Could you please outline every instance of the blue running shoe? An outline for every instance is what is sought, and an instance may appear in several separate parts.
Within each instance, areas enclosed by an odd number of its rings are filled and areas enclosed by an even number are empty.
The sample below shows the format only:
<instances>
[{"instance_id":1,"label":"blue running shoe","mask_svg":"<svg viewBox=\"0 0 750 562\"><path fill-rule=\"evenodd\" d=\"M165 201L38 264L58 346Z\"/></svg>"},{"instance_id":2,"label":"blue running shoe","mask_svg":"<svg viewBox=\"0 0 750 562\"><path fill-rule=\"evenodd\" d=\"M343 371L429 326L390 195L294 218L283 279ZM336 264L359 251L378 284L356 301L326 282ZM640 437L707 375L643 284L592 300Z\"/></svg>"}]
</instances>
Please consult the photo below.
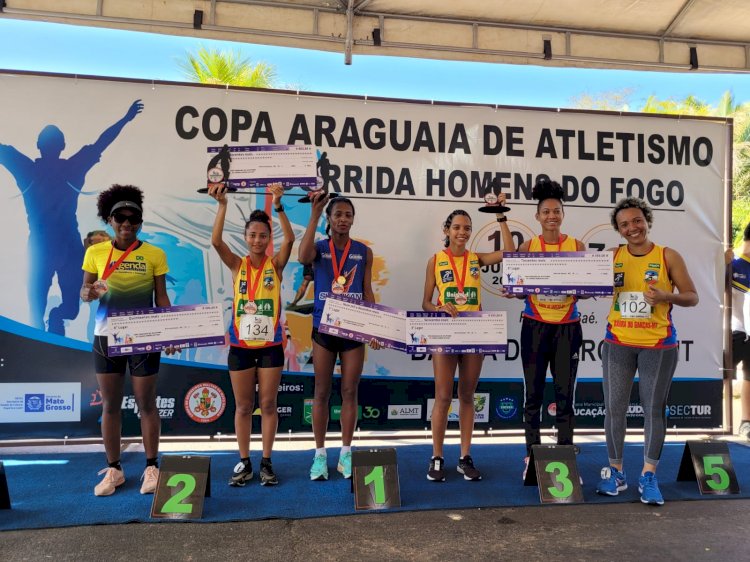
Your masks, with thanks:
<instances>
[{"instance_id":1,"label":"blue running shoe","mask_svg":"<svg viewBox=\"0 0 750 562\"><path fill-rule=\"evenodd\" d=\"M337 471L342 474L345 479L350 479L352 476L352 452L346 452L341 454L339 458L337 467Z\"/></svg>"},{"instance_id":2,"label":"blue running shoe","mask_svg":"<svg viewBox=\"0 0 750 562\"><path fill-rule=\"evenodd\" d=\"M652 472L647 472L639 477L639 491L641 494L641 502L650 505L663 505L664 501L663 497L659 489L657 480L655 474Z\"/></svg>"},{"instance_id":3,"label":"blue running shoe","mask_svg":"<svg viewBox=\"0 0 750 562\"><path fill-rule=\"evenodd\" d=\"M610 466L608 467L604 467L601 472L601 479L596 488L596 492L603 495L616 496L622 491L626 490L628 487L625 474L614 467Z\"/></svg>"},{"instance_id":4,"label":"blue running shoe","mask_svg":"<svg viewBox=\"0 0 750 562\"><path fill-rule=\"evenodd\" d=\"M315 455L314 460L312 466L310 470L310 479L314 481L327 480L328 478L327 455Z\"/></svg>"}]
</instances>

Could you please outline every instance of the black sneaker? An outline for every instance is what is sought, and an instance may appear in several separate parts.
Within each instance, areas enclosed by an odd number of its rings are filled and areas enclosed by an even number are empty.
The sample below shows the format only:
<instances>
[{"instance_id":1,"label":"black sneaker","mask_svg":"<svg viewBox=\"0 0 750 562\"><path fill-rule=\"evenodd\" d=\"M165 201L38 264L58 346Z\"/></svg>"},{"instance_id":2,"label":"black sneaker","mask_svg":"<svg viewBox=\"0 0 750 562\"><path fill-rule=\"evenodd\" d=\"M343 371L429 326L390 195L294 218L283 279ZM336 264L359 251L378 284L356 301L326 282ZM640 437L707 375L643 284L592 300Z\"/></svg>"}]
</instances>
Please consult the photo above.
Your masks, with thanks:
<instances>
[{"instance_id":1,"label":"black sneaker","mask_svg":"<svg viewBox=\"0 0 750 562\"><path fill-rule=\"evenodd\" d=\"M277 478L273 470L272 465L269 461L268 463L261 463L261 467L259 472L260 482L261 486L269 485L273 486L279 483Z\"/></svg>"},{"instance_id":2,"label":"black sneaker","mask_svg":"<svg viewBox=\"0 0 750 562\"><path fill-rule=\"evenodd\" d=\"M464 480L474 481L478 481L482 479L481 473L474 467L473 460L469 454L464 457L459 459L457 467L457 472L464 475Z\"/></svg>"},{"instance_id":3,"label":"black sneaker","mask_svg":"<svg viewBox=\"0 0 750 562\"><path fill-rule=\"evenodd\" d=\"M427 475L427 479L431 481L441 482L445 482L444 459L441 457L436 457L432 457L430 463Z\"/></svg>"},{"instance_id":4,"label":"black sneaker","mask_svg":"<svg viewBox=\"0 0 750 562\"><path fill-rule=\"evenodd\" d=\"M254 475L251 462L246 463L241 460L234 468L233 473L228 484L231 486L238 487L242 487L253 478Z\"/></svg>"}]
</instances>

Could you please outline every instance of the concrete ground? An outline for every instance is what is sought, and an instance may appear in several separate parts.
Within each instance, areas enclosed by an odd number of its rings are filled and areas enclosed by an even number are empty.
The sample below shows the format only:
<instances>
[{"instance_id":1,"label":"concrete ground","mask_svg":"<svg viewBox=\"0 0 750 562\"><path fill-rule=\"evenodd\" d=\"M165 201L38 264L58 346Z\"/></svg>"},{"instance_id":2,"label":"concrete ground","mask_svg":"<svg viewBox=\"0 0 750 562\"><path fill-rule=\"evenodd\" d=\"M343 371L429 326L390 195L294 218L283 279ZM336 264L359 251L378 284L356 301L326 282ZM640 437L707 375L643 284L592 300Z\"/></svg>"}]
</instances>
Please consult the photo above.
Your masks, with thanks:
<instances>
[{"instance_id":1,"label":"concrete ground","mask_svg":"<svg viewBox=\"0 0 750 562\"><path fill-rule=\"evenodd\" d=\"M306 560L392 561L499 560L545 561L714 560L737 561L750 559L747 538L750 534L750 500L708 500L697 502L670 502L657 509L639 503L509 508L374 514L301 520L277 520L214 524L184 523L136 524L4 532L0 536L0 560L104 560L108 561L157 560L213 561L248 560L289 561Z\"/></svg>"}]
</instances>

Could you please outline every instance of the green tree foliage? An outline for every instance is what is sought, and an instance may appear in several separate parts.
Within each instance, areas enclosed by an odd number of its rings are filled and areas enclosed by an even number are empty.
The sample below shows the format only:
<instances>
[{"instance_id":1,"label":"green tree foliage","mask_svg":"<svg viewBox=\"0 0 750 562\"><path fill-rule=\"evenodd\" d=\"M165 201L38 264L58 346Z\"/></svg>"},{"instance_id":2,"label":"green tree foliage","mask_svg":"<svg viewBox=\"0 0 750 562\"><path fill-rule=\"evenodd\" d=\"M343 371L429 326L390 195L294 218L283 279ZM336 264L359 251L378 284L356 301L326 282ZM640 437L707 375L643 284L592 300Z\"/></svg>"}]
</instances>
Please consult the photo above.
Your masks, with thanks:
<instances>
[{"instance_id":1,"label":"green tree foliage","mask_svg":"<svg viewBox=\"0 0 750 562\"><path fill-rule=\"evenodd\" d=\"M186 59L178 64L188 80L205 84L214 84L246 87L271 88L275 86L276 74L274 65L263 62L253 62L247 58L243 58L239 51L222 51L201 47L194 53L186 53Z\"/></svg>"}]
</instances>

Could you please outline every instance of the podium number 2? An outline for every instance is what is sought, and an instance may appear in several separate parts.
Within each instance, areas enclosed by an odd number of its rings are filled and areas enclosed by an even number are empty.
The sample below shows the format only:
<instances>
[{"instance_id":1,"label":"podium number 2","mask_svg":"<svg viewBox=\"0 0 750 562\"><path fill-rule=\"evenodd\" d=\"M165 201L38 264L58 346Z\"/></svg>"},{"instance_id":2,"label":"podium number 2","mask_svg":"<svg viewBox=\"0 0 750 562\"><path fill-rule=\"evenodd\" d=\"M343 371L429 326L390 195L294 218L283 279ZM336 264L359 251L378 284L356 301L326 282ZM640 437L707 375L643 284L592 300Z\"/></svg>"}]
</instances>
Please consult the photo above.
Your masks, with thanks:
<instances>
[{"instance_id":1,"label":"podium number 2","mask_svg":"<svg viewBox=\"0 0 750 562\"><path fill-rule=\"evenodd\" d=\"M182 503L194 490L196 486L196 481L195 477L189 474L174 474L169 479L166 485L171 488L176 487L182 484L183 488L173 495L169 500L165 502L161 510L162 513L192 513L193 507L192 503Z\"/></svg>"},{"instance_id":2,"label":"podium number 2","mask_svg":"<svg viewBox=\"0 0 750 562\"><path fill-rule=\"evenodd\" d=\"M569 474L569 469L567 465L561 462L551 462L546 465L545 471L552 474L553 483L562 485L562 489L558 489L557 486L549 487L548 490L551 495L556 498L567 498L573 493L573 482L568 478Z\"/></svg>"},{"instance_id":3,"label":"podium number 2","mask_svg":"<svg viewBox=\"0 0 750 562\"><path fill-rule=\"evenodd\" d=\"M366 486L372 484L374 485L375 497L375 504L383 504L386 500L385 496L384 473L383 466L376 466L364 478L364 483Z\"/></svg>"},{"instance_id":4,"label":"podium number 2","mask_svg":"<svg viewBox=\"0 0 750 562\"><path fill-rule=\"evenodd\" d=\"M729 474L720 466L724 464L724 457L717 455L708 455L703 457L704 472L707 477L706 483L709 488L718 491L725 490L729 487L730 481ZM714 475L718 475L719 479L718 484L713 477Z\"/></svg>"}]
</instances>

